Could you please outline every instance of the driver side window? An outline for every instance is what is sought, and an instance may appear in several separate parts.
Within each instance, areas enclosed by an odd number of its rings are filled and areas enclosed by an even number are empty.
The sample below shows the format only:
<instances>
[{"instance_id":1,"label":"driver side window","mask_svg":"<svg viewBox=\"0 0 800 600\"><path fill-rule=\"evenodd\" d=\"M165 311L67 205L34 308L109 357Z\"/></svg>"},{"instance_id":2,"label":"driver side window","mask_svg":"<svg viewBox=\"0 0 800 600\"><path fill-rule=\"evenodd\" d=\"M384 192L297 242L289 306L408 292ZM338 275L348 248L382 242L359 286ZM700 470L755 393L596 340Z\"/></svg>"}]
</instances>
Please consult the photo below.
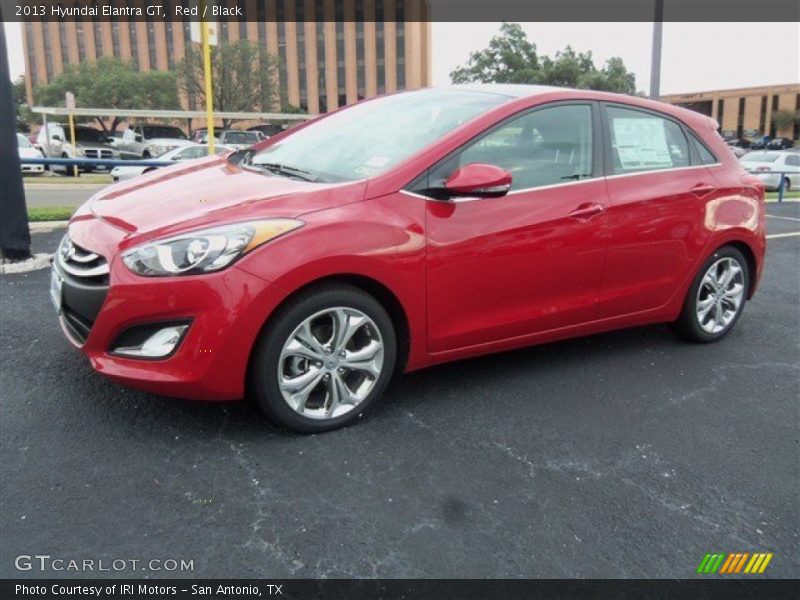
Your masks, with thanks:
<instances>
[{"instance_id":1,"label":"driver side window","mask_svg":"<svg viewBox=\"0 0 800 600\"><path fill-rule=\"evenodd\" d=\"M554 106L533 111L509 121L474 142L434 171L431 175L431 182L443 181L458 168L469 164L482 163L495 165L512 173L512 191L560 184L592 177L592 114L590 105L576 104Z\"/></svg>"}]
</instances>

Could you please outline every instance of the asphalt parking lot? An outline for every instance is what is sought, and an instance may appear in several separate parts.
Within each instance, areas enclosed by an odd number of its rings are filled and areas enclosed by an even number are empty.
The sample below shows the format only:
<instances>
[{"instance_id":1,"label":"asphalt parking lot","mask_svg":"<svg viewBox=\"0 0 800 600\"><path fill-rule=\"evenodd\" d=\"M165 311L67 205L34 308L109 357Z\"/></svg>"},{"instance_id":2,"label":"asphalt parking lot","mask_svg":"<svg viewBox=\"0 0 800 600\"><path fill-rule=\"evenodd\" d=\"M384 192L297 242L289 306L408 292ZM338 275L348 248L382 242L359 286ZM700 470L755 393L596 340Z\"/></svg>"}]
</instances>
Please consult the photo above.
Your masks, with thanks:
<instances>
[{"instance_id":1,"label":"asphalt parking lot","mask_svg":"<svg viewBox=\"0 0 800 600\"><path fill-rule=\"evenodd\" d=\"M203 404L163 398L121 388L93 373L84 358L64 341L48 298L48 271L0 277L2 337L0 352L0 577L99 576L103 573L16 571L13 558L21 554L44 554L69 559L193 559L193 573L122 571L114 575L221 577L635 577L690 578L706 552L774 552L766 577L800 577L800 236L770 239L764 279L731 336L714 346L679 343L662 325L623 331L446 365L398 378L379 407L355 427L323 435L303 437L272 430L248 404ZM770 234L800 232L800 203L768 206ZM62 232L34 234L35 250L52 252Z\"/></svg>"}]
</instances>

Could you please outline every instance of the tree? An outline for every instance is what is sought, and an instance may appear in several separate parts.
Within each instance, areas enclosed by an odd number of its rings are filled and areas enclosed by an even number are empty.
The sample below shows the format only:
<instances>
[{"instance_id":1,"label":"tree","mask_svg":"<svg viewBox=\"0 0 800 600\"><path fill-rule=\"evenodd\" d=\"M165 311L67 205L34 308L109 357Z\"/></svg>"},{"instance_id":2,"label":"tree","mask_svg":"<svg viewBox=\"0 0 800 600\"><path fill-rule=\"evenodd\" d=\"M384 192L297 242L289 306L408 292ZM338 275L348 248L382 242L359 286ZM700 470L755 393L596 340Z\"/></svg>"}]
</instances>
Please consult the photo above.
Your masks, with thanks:
<instances>
[{"instance_id":1,"label":"tree","mask_svg":"<svg viewBox=\"0 0 800 600\"><path fill-rule=\"evenodd\" d=\"M227 112L271 111L275 105L277 99L278 61L263 46L252 43L246 39L235 42L211 47L212 74L214 83L213 98L215 110ZM193 96L203 103L205 102L205 82L201 48L192 46L187 52L177 69L179 86L188 96ZM230 120L223 120L223 127L227 128L230 124Z\"/></svg>"},{"instance_id":2,"label":"tree","mask_svg":"<svg viewBox=\"0 0 800 600\"><path fill-rule=\"evenodd\" d=\"M86 62L77 66L70 65L48 84L38 87L33 92L38 103L50 106L64 106L66 91L74 93L79 106L108 109L175 109L180 107L175 73L158 71L141 72L130 64L114 58L104 57L95 62ZM114 117L109 128L104 119L96 116L97 121L105 133L116 130L122 119Z\"/></svg>"},{"instance_id":3,"label":"tree","mask_svg":"<svg viewBox=\"0 0 800 600\"><path fill-rule=\"evenodd\" d=\"M12 85L12 91L14 102L16 109L16 128L18 132L26 133L30 131L30 125L35 119L34 115L27 103L27 97L24 76L19 76L17 80Z\"/></svg>"},{"instance_id":4,"label":"tree","mask_svg":"<svg viewBox=\"0 0 800 600\"><path fill-rule=\"evenodd\" d=\"M783 130L788 129L796 123L800 123L800 111L784 110L777 110L772 116L772 120L778 130Z\"/></svg>"},{"instance_id":5,"label":"tree","mask_svg":"<svg viewBox=\"0 0 800 600\"><path fill-rule=\"evenodd\" d=\"M636 94L635 75L627 70L621 58L615 57L608 60L602 68L597 69L591 52L577 53L569 46L553 58L537 55L535 44L529 41L521 26L515 23L503 23L498 35L494 36L486 49L471 53L468 64L452 71L450 75L452 83L467 83L471 82L541 84L586 89L592 89L630 94Z\"/></svg>"}]
</instances>

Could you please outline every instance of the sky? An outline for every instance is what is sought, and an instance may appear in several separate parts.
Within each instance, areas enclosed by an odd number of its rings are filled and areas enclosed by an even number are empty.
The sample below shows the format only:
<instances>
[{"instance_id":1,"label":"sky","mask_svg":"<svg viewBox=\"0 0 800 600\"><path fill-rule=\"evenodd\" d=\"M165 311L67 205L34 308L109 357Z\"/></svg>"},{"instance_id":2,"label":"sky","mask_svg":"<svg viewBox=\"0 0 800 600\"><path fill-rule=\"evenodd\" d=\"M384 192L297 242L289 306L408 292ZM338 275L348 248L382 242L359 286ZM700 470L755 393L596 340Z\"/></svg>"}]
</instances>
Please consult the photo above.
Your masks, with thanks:
<instances>
[{"instance_id":1,"label":"sky","mask_svg":"<svg viewBox=\"0 0 800 600\"><path fill-rule=\"evenodd\" d=\"M800 82L800 22L776 23L664 23L663 30L661 93L666 94ZM540 54L552 55L570 45L577 51L592 51L599 67L611 56L620 56L629 70L635 73L638 90L649 93L650 62L652 23L522 23L523 28ZM485 48L492 36L499 31L500 23L432 23L432 77L434 85L449 84L449 74L454 68L467 63L470 53ZM4 23L6 32L12 80L25 71L20 23Z\"/></svg>"}]
</instances>

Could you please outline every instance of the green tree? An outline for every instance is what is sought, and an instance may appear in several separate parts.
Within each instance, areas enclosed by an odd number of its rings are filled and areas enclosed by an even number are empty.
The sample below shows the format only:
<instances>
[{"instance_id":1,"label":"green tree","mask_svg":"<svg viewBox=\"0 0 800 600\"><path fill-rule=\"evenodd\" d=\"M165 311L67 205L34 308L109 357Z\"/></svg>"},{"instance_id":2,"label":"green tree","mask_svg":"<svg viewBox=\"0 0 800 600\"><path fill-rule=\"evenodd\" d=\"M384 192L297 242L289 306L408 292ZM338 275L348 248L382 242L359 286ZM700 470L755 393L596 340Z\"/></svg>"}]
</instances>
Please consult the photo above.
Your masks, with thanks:
<instances>
[{"instance_id":1,"label":"green tree","mask_svg":"<svg viewBox=\"0 0 800 600\"><path fill-rule=\"evenodd\" d=\"M77 66L70 65L48 84L35 88L34 95L37 103L48 106L64 106L66 91L74 92L78 106L107 109L175 109L180 107L175 73L156 71L143 72L120 60L108 57L104 57L95 62L86 62ZM116 130L122 119L115 116L108 128L104 118L96 117L97 121L105 133Z\"/></svg>"},{"instance_id":2,"label":"green tree","mask_svg":"<svg viewBox=\"0 0 800 600\"><path fill-rule=\"evenodd\" d=\"M452 71L450 75L452 83L510 83L541 84L586 89L592 89L630 94L636 94L635 75L627 70L621 58L615 57L608 60L601 69L596 66L591 52L578 53L569 46L553 58L537 55L535 44L529 41L521 26L515 23L503 23L499 33L490 40L488 48L472 53L467 64Z\"/></svg>"},{"instance_id":3,"label":"green tree","mask_svg":"<svg viewBox=\"0 0 800 600\"><path fill-rule=\"evenodd\" d=\"M772 116L772 120L778 130L783 130L791 128L796 122L800 123L800 111L793 111L784 109L776 111Z\"/></svg>"},{"instance_id":4,"label":"green tree","mask_svg":"<svg viewBox=\"0 0 800 600\"><path fill-rule=\"evenodd\" d=\"M242 40L235 42L211 47L212 72L214 85L213 98L215 111L234 112L271 111L276 104L277 100L278 60L263 47L246 40ZM179 86L187 95L196 97L200 103L205 103L205 85L203 63L201 49L193 45L187 52L177 69ZM223 120L223 128L230 126L230 120Z\"/></svg>"},{"instance_id":5,"label":"green tree","mask_svg":"<svg viewBox=\"0 0 800 600\"><path fill-rule=\"evenodd\" d=\"M27 99L24 76L20 76L12 85L12 90L14 101L16 108L16 127L17 131L25 133L30 132L30 125L37 119L27 104Z\"/></svg>"}]
</instances>

